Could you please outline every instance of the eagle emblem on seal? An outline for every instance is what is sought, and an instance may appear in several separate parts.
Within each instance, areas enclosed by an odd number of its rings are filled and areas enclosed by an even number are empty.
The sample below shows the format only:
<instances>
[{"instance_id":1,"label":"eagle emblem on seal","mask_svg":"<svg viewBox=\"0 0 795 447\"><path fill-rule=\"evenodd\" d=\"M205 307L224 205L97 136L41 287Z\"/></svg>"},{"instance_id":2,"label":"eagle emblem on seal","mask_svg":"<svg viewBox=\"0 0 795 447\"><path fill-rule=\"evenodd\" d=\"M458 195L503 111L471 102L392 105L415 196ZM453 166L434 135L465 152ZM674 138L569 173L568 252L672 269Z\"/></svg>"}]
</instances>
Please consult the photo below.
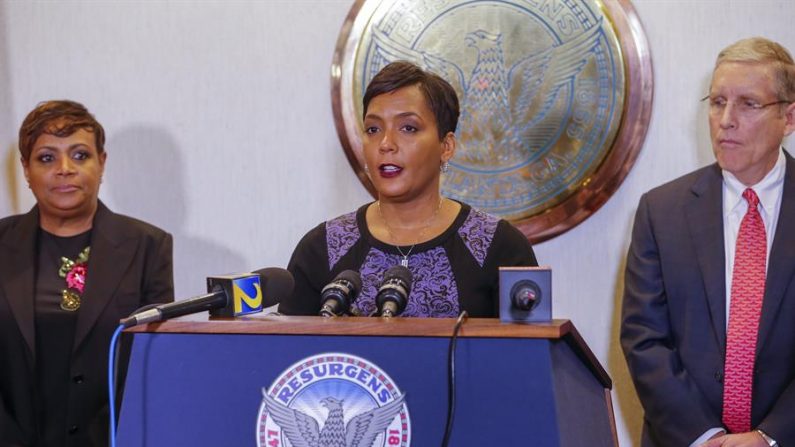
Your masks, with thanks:
<instances>
[{"instance_id":1,"label":"eagle emblem on seal","mask_svg":"<svg viewBox=\"0 0 795 447\"><path fill-rule=\"evenodd\" d=\"M263 389L263 405L276 423L286 435L293 447L372 447L377 436L385 431L390 423L401 410L405 399L405 393L387 404L356 415L345 425L344 401L330 396L323 399L319 402L329 411L321 430L319 421L300 410L290 408L269 395L266 389Z\"/></svg>"},{"instance_id":2,"label":"eagle emblem on seal","mask_svg":"<svg viewBox=\"0 0 795 447\"><path fill-rule=\"evenodd\" d=\"M459 149L455 162L473 165L484 164L493 165L518 164L538 154L554 140L560 124L566 117L560 115L566 111L554 108L560 90L566 85L570 85L586 64L589 56L598 45L602 32L602 18L596 24L565 42L523 57L510 66L506 65L503 49L503 33L480 29L466 33L465 44L477 50L476 64L470 73L466 73L455 63L431 52L410 48L395 41L385 32L377 27L372 28L375 52L385 65L396 60L407 60L443 77L455 88L461 100L461 117L459 129Z\"/></svg>"}]
</instances>

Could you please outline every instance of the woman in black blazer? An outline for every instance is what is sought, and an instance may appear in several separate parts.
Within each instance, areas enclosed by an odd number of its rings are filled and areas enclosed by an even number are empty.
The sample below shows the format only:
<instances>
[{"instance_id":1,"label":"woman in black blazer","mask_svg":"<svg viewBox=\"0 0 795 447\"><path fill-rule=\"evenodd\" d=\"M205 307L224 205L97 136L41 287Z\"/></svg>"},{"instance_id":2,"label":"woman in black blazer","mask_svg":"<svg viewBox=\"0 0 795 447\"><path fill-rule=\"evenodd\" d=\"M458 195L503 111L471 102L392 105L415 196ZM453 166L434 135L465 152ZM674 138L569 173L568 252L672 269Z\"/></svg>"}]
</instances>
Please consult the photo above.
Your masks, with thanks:
<instances>
[{"instance_id":1,"label":"woman in black blazer","mask_svg":"<svg viewBox=\"0 0 795 447\"><path fill-rule=\"evenodd\" d=\"M110 338L120 319L145 304L173 301L172 238L168 233L146 223L114 213L97 199L107 154L104 150L104 130L83 105L70 101L49 101L38 105L26 118L20 130L19 146L25 177L38 203L26 214L0 219L0 446L103 446L108 444L107 360Z\"/></svg>"}]
</instances>

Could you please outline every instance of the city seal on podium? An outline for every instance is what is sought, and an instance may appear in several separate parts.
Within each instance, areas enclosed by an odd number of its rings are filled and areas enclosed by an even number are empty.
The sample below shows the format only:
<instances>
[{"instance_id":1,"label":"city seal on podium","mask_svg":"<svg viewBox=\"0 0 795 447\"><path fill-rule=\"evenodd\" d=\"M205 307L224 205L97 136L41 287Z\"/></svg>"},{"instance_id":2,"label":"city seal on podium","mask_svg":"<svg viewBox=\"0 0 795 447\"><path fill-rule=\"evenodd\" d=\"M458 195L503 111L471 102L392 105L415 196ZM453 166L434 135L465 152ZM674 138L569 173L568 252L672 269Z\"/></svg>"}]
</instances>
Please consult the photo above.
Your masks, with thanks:
<instances>
[{"instance_id":1,"label":"city seal on podium","mask_svg":"<svg viewBox=\"0 0 795 447\"><path fill-rule=\"evenodd\" d=\"M389 376L377 366L360 357L341 353L324 353L304 359L291 366L278 377L268 389L263 389L257 427L257 447L309 446L328 447L367 447L410 446L410 420L405 398Z\"/></svg>"},{"instance_id":2,"label":"city seal on podium","mask_svg":"<svg viewBox=\"0 0 795 447\"><path fill-rule=\"evenodd\" d=\"M445 78L456 90L462 107L457 133L458 149L442 179L442 194L513 222L535 243L556 236L584 220L609 198L629 171L645 138L651 107L651 63L641 27L629 3L617 0L360 0L355 3L341 31L332 67L332 100L338 132L349 161L364 184L373 193L372 184L364 171L361 138L361 98L367 85L379 70L392 61L407 60Z\"/></svg>"}]
</instances>

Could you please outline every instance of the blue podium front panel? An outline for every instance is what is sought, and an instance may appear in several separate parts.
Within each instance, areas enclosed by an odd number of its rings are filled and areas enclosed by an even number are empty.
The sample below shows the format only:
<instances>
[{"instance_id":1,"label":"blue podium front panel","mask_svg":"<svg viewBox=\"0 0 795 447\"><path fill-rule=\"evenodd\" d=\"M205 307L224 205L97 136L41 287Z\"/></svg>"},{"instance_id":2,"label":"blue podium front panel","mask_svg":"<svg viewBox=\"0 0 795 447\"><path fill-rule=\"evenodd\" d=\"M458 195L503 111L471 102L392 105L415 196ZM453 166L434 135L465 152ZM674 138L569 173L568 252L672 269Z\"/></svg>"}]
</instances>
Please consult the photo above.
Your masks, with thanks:
<instances>
[{"instance_id":1,"label":"blue podium front panel","mask_svg":"<svg viewBox=\"0 0 795 447\"><path fill-rule=\"evenodd\" d=\"M411 438L401 440L380 435L372 445L382 446L395 445L433 446L441 444L445 428L447 409L447 355L449 339L439 337L345 336L135 333L120 418L118 444L124 447L147 446L291 446L285 436L270 436L261 423L260 413L264 393L286 370L308 358L326 353L339 353L364 359L384 372L405 397ZM556 403L556 394L562 392L555 379L556 357L554 345L565 346L560 340L508 338L462 338L458 340L456 364L456 412L450 446L561 446L561 438L582 439L559 434L561 430L577 432L579 423L569 424L567 411ZM609 445L610 428L604 408L579 408L580 414L594 423L599 432L590 445ZM604 389L583 365L572 364L565 368L582 368L577 374L583 388L595 393L604 393ZM324 411L312 415L321 428L332 413ZM355 415L346 415L346 424ZM282 388L291 389L288 382Z\"/></svg>"}]
</instances>

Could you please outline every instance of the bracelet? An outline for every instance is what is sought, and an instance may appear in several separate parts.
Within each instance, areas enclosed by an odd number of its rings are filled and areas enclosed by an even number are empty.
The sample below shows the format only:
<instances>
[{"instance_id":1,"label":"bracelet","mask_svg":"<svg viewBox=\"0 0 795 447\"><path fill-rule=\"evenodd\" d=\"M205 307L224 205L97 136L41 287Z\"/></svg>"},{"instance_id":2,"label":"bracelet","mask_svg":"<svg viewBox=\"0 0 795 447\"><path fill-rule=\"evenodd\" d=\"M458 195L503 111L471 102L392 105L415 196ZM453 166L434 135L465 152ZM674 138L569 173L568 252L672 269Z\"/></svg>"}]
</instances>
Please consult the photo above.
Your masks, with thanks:
<instances>
[{"instance_id":1,"label":"bracelet","mask_svg":"<svg viewBox=\"0 0 795 447\"><path fill-rule=\"evenodd\" d=\"M770 447L778 447L778 443L774 439L769 436L763 431L759 429L755 430L763 439L768 445Z\"/></svg>"}]
</instances>

